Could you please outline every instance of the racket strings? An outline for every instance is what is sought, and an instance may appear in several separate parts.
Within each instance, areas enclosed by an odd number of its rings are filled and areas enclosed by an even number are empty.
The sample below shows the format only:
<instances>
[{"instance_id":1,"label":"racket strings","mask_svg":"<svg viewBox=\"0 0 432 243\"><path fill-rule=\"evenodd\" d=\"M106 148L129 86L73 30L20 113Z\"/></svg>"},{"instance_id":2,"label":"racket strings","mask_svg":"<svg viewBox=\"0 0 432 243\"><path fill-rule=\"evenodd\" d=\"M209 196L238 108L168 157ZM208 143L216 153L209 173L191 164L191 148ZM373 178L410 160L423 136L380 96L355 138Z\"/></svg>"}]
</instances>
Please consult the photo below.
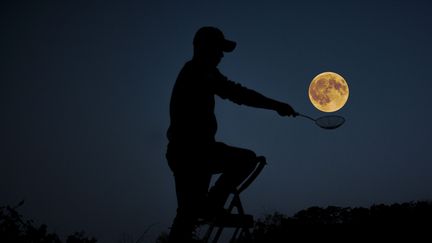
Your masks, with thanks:
<instances>
[{"instance_id":1,"label":"racket strings","mask_svg":"<svg viewBox=\"0 0 432 243\"><path fill-rule=\"evenodd\" d=\"M334 129L342 125L345 121L345 120L343 117L334 115L328 115L330 116L325 116L318 118L315 120L316 124L322 128L327 129Z\"/></svg>"}]
</instances>

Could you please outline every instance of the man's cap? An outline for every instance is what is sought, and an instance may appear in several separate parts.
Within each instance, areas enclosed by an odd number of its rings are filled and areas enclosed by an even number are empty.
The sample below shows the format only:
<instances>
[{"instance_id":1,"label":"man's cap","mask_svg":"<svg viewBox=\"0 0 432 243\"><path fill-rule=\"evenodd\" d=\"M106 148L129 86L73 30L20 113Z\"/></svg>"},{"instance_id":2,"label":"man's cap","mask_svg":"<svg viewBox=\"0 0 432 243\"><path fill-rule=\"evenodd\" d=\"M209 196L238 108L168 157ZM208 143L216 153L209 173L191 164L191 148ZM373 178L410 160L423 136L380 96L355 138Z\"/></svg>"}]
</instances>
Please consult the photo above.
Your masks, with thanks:
<instances>
[{"instance_id":1,"label":"man's cap","mask_svg":"<svg viewBox=\"0 0 432 243\"><path fill-rule=\"evenodd\" d=\"M196 33L193 41L193 45L197 47L212 48L221 48L225 52L231 52L235 49L236 45L236 42L229 40L225 39L223 32L217 28L208 26L199 29Z\"/></svg>"}]
</instances>

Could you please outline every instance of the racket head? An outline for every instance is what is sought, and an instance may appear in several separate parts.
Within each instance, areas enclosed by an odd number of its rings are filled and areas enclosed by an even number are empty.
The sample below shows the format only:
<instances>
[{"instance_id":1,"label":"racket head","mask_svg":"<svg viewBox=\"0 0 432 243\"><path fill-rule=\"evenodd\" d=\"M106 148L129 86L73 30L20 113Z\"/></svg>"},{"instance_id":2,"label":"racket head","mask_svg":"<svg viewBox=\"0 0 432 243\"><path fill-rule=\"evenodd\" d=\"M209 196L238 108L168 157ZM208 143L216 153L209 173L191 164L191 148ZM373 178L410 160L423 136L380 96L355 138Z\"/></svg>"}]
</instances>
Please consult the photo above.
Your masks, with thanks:
<instances>
[{"instance_id":1,"label":"racket head","mask_svg":"<svg viewBox=\"0 0 432 243\"><path fill-rule=\"evenodd\" d=\"M315 123L320 127L328 130L335 129L339 127L344 124L345 120L345 118L341 116L335 115L328 115L320 117L316 119L315 118Z\"/></svg>"}]
</instances>

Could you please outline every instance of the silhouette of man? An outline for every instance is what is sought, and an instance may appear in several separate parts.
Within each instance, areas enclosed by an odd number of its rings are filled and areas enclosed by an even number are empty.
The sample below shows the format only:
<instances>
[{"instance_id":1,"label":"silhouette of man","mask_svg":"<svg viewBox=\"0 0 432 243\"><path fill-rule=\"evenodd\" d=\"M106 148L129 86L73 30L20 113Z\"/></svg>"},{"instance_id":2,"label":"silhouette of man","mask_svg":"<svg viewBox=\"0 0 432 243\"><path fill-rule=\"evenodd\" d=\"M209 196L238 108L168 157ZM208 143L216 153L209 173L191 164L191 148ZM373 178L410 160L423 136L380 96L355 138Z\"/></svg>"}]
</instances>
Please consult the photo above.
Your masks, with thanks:
<instances>
[{"instance_id":1,"label":"silhouette of man","mask_svg":"<svg viewBox=\"0 0 432 243\"><path fill-rule=\"evenodd\" d=\"M234 50L236 43L226 39L221 31L214 27L203 27L196 32L193 42L194 50L193 58L185 64L178 76L172 92L170 104L170 124L167 135L169 141L166 155L169 166L174 175L178 205L177 213L172 226L169 238L169 242L191 242L195 225L199 218L206 219L229 216L225 210L224 205L229 195L251 172L255 167L258 159L254 151L234 147L215 141L215 135L217 128L216 118L214 113L215 103L214 95L217 95L223 99L227 99L235 103L260 108L275 110L282 116L295 116L295 112L290 105L266 97L253 90L244 87L239 84L229 80L218 71L217 66L223 57L225 52L230 52ZM209 191L210 181L213 174L221 174L213 187Z\"/></svg>"}]
</instances>

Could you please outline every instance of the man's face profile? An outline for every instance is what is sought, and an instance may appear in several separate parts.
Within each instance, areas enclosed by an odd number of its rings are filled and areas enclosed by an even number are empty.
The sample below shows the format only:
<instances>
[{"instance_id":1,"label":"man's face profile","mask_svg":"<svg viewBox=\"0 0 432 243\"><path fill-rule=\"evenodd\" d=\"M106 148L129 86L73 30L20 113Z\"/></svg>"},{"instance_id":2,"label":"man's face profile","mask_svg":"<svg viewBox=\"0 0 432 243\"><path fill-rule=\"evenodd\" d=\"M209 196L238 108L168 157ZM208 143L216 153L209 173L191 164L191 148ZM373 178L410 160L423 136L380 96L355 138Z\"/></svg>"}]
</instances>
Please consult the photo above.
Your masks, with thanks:
<instances>
[{"instance_id":1,"label":"man's face profile","mask_svg":"<svg viewBox=\"0 0 432 243\"><path fill-rule=\"evenodd\" d=\"M223 52L221 48L218 48L211 50L208 55L209 63L211 65L215 67L219 64L224 56Z\"/></svg>"},{"instance_id":2,"label":"man's face profile","mask_svg":"<svg viewBox=\"0 0 432 243\"><path fill-rule=\"evenodd\" d=\"M221 61L224 56L224 54L222 48L203 48L199 50L200 54L199 55L204 63L209 66L212 67L216 67Z\"/></svg>"}]
</instances>

